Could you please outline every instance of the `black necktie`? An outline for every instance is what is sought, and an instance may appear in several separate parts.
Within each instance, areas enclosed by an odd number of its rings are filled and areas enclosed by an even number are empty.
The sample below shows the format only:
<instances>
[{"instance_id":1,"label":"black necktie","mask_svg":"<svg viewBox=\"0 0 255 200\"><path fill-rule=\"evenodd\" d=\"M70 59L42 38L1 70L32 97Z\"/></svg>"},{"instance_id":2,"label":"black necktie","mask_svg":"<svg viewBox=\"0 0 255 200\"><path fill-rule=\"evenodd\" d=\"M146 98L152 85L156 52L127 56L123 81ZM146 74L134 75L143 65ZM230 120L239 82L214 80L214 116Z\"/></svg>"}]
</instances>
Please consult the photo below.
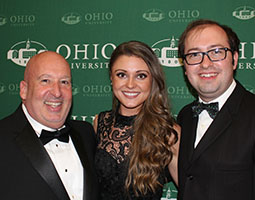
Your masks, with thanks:
<instances>
[{"instance_id":1,"label":"black necktie","mask_svg":"<svg viewBox=\"0 0 255 200\"><path fill-rule=\"evenodd\" d=\"M48 131L43 129L41 133L40 137L39 137L43 144L44 145L48 143L49 142L54 139L58 139L59 141L66 142L66 144L69 140L69 134L68 132L70 128L67 126L61 129L62 130L52 131Z\"/></svg>"},{"instance_id":2,"label":"black necktie","mask_svg":"<svg viewBox=\"0 0 255 200\"><path fill-rule=\"evenodd\" d=\"M215 103L205 104L201 102L197 102L193 107L192 105L193 116L196 117L204 110L206 110L211 118L214 119L219 109L218 102Z\"/></svg>"}]
</instances>

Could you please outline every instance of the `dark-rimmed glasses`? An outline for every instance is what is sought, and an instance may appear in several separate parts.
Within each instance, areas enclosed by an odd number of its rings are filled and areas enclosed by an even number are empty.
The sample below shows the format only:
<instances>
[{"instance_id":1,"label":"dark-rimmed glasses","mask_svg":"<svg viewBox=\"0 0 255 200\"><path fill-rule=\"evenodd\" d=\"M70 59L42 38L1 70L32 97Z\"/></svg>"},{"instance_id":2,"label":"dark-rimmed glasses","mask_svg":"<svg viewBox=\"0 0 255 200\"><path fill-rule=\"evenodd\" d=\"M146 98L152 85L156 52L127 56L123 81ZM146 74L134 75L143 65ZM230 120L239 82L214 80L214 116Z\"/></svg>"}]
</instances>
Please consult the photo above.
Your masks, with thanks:
<instances>
[{"instance_id":1,"label":"dark-rimmed glasses","mask_svg":"<svg viewBox=\"0 0 255 200\"><path fill-rule=\"evenodd\" d=\"M189 53L184 55L184 59L188 65L196 65L202 63L204 58L204 55L207 55L210 61L215 62L220 61L225 59L227 55L227 51L233 52L232 50L226 47L224 48L218 48L212 49L206 52L195 52Z\"/></svg>"}]
</instances>

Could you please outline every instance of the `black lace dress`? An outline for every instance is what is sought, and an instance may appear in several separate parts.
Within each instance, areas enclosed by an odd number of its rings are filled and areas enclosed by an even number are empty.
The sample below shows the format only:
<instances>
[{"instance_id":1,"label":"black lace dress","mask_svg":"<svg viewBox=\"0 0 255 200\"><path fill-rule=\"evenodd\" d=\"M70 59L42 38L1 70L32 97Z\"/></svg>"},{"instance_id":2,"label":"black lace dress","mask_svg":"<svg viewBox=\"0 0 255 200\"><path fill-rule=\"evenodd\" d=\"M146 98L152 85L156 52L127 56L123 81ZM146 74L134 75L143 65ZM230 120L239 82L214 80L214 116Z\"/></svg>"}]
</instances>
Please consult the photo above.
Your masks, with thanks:
<instances>
[{"instance_id":1,"label":"black lace dress","mask_svg":"<svg viewBox=\"0 0 255 200\"><path fill-rule=\"evenodd\" d=\"M98 146L95 157L96 169L99 179L101 190L101 200L160 200L162 193L162 188L158 188L156 193L149 192L144 196L136 197L132 189L130 189L128 193L124 188L125 182L128 166L128 155L131 143L133 137L132 124L135 117L136 116L126 117L119 114L114 115L112 111L107 111L99 114L98 119L97 136L97 140ZM168 170L164 170L159 178L159 182L163 185L164 183L169 182L170 174L169 176Z\"/></svg>"}]
</instances>

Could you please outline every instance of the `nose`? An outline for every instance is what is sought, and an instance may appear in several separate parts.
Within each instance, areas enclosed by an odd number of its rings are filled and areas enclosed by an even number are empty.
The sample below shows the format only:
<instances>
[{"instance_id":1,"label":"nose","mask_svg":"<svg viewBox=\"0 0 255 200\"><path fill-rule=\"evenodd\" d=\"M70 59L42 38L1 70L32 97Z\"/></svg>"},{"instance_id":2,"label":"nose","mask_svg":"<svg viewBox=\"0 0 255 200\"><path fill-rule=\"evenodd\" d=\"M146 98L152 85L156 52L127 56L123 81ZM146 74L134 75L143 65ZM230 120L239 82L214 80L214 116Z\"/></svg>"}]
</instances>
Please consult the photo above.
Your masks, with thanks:
<instances>
[{"instance_id":1,"label":"nose","mask_svg":"<svg viewBox=\"0 0 255 200\"><path fill-rule=\"evenodd\" d=\"M208 56L209 55L204 55L203 61L202 61L201 65L203 68L207 68L211 66L213 62L212 62Z\"/></svg>"},{"instance_id":2,"label":"nose","mask_svg":"<svg viewBox=\"0 0 255 200\"><path fill-rule=\"evenodd\" d=\"M135 82L135 78L133 77L129 77L127 81L127 84L126 84L128 88L134 88L136 84Z\"/></svg>"},{"instance_id":3,"label":"nose","mask_svg":"<svg viewBox=\"0 0 255 200\"><path fill-rule=\"evenodd\" d=\"M60 97L61 95L61 89L59 83L54 83L52 87L51 93L56 97Z\"/></svg>"},{"instance_id":4,"label":"nose","mask_svg":"<svg viewBox=\"0 0 255 200\"><path fill-rule=\"evenodd\" d=\"M210 59L208 55L204 55L203 62L202 61L201 65L203 68L207 68L211 66L212 65L212 61Z\"/></svg>"}]
</instances>

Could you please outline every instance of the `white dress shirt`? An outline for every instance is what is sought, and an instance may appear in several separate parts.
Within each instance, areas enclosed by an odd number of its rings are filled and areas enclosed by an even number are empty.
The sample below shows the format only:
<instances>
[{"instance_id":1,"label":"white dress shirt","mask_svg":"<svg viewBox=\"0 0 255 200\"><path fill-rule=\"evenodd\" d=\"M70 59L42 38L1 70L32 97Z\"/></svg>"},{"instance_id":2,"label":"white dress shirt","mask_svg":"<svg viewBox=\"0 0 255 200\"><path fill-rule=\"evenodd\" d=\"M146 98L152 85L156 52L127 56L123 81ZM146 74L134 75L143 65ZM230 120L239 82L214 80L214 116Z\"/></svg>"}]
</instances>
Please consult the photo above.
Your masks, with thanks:
<instances>
[{"instance_id":1,"label":"white dress shirt","mask_svg":"<svg viewBox=\"0 0 255 200\"><path fill-rule=\"evenodd\" d=\"M203 110L199 115L197 128L196 135L196 139L194 144L194 148L196 148L196 147L206 131L212 122L213 120L209 115L207 111L205 110ZM232 93L235 87L236 87L236 83L234 79L233 81L227 90L220 96L212 101L208 102L204 102L199 96L199 102L202 102L206 104L216 102L220 103L219 104L219 111L223 106L226 101Z\"/></svg>"},{"instance_id":2,"label":"white dress shirt","mask_svg":"<svg viewBox=\"0 0 255 200\"><path fill-rule=\"evenodd\" d=\"M62 142L56 139L52 140L46 144L44 146L50 157L56 169L69 196L71 200L83 200L83 168L78 155L72 141L69 135L69 143ZM29 114L24 104L22 104L22 108L29 122L35 131L39 138L42 130L43 129L50 131L55 131L55 129L50 128L43 125L34 120Z\"/></svg>"}]
</instances>

